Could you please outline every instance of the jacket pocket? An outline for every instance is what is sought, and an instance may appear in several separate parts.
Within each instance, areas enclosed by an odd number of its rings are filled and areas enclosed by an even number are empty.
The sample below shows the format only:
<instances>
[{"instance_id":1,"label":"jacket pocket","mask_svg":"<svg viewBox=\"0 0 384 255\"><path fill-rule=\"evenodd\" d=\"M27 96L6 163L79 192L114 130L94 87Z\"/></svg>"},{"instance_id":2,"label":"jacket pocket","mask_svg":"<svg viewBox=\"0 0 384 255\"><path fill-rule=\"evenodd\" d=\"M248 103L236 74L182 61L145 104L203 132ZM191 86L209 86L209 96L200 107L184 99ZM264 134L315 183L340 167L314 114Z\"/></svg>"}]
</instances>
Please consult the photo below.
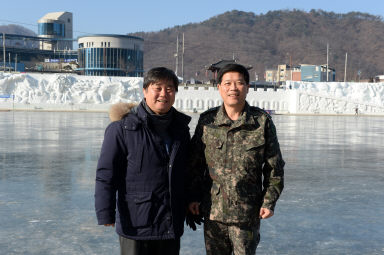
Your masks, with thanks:
<instances>
[{"instance_id":1,"label":"jacket pocket","mask_svg":"<svg viewBox=\"0 0 384 255\"><path fill-rule=\"evenodd\" d=\"M128 211L131 221L132 227L144 227L152 224L155 216L155 211L154 204L152 200L152 192L140 192L142 193L126 194L126 201L128 205Z\"/></svg>"},{"instance_id":2,"label":"jacket pocket","mask_svg":"<svg viewBox=\"0 0 384 255\"><path fill-rule=\"evenodd\" d=\"M255 169L259 169L264 162L264 154L265 144L263 140L261 141L252 141L244 146L243 153L241 156L243 163L246 169L251 170L252 168L254 172Z\"/></svg>"}]
</instances>

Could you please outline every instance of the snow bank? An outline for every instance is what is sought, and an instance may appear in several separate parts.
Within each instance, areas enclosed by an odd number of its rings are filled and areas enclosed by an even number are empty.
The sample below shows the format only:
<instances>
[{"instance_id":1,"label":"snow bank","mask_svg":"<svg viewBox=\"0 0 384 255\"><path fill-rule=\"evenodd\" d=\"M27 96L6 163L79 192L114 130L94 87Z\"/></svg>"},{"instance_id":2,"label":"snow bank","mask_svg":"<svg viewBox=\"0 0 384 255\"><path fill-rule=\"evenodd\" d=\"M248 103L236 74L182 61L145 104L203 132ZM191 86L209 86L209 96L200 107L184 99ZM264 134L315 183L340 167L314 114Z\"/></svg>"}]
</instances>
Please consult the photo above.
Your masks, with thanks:
<instances>
[{"instance_id":1,"label":"snow bank","mask_svg":"<svg viewBox=\"0 0 384 255\"><path fill-rule=\"evenodd\" d=\"M141 100L142 96L141 86L142 84L142 78L122 77L105 77L85 76L62 74L25 74L27 73L18 74L0 73L0 95L14 95L14 98L4 99L0 103L8 102L12 100L16 105L36 105L53 105L60 105L63 107L70 105L103 105L105 106L122 101L127 102L136 102Z\"/></svg>"},{"instance_id":2,"label":"snow bank","mask_svg":"<svg viewBox=\"0 0 384 255\"><path fill-rule=\"evenodd\" d=\"M321 113L336 114L355 113L355 109L358 109L359 113L374 114L384 114L384 83L361 83L327 82L297 82L289 81L286 87L296 91L298 96L297 109L297 113Z\"/></svg>"},{"instance_id":3,"label":"snow bank","mask_svg":"<svg viewBox=\"0 0 384 255\"><path fill-rule=\"evenodd\" d=\"M287 87L291 86L292 88L297 90L300 92L308 94L322 96L324 97L337 98L360 104L369 104L379 106L384 106L384 83L355 83L333 82L321 82L316 83L306 82L288 82Z\"/></svg>"},{"instance_id":4,"label":"snow bank","mask_svg":"<svg viewBox=\"0 0 384 255\"><path fill-rule=\"evenodd\" d=\"M107 111L110 105L119 102L138 102L143 98L142 89L143 78L94 76L84 76L64 74L41 74L29 73L18 74L0 73L0 109L76 110L98 110ZM279 113L309 113L340 114L354 114L356 106L361 114L384 114L384 83L361 83L325 82L318 83L304 82L291 82L286 83L286 89L279 89L275 91L271 89L264 90L260 89L256 90L250 89L246 100L252 105L269 110L274 110ZM175 107L183 112L196 111L201 112L211 107L220 105L222 101L217 89L210 87L180 87L176 96Z\"/></svg>"}]
</instances>

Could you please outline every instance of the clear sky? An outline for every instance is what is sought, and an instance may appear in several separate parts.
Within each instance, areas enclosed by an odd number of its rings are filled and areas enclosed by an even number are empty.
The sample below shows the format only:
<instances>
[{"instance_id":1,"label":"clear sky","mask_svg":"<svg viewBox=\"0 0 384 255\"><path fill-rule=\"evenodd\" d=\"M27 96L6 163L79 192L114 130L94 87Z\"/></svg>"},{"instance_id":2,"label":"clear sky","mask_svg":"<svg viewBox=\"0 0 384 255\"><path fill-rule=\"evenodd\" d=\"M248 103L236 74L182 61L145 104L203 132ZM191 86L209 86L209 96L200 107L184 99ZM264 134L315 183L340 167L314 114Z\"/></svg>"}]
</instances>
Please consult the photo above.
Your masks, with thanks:
<instances>
[{"instance_id":1,"label":"clear sky","mask_svg":"<svg viewBox=\"0 0 384 255\"><path fill-rule=\"evenodd\" d=\"M73 13L75 37L87 34L123 34L142 31L156 31L178 25L200 22L227 11L238 10L260 14L264 14L269 11L287 9L296 9L307 11L314 9L320 9L337 13L347 13L351 11L358 11L384 17L384 0L320 0L316 1L310 0L270 0L266 1L252 0L225 0L221 1L211 0L138 0L133 1L127 0L67 0L61 1L45 0L37 1L25 0L5 1L2 5L2 11L0 17L0 25L15 24L23 25L37 33L37 20L49 12L68 11Z\"/></svg>"}]
</instances>

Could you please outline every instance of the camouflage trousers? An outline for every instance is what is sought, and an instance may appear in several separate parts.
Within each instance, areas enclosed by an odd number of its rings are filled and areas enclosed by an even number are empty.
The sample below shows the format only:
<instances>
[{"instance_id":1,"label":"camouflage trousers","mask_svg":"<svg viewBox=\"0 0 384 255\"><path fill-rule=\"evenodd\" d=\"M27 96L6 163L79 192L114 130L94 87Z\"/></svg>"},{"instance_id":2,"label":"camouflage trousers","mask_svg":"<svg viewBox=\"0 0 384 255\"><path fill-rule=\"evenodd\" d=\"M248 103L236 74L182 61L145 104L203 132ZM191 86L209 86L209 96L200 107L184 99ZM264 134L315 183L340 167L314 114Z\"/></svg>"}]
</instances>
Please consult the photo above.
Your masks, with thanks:
<instances>
[{"instance_id":1,"label":"camouflage trousers","mask_svg":"<svg viewBox=\"0 0 384 255\"><path fill-rule=\"evenodd\" d=\"M205 243L207 255L252 255L256 254L256 249L258 244L260 240L260 236L259 232L260 228L260 220L258 220L255 226L247 226L221 223L216 221L212 221L208 219L205 219L204 226L204 233Z\"/></svg>"}]
</instances>

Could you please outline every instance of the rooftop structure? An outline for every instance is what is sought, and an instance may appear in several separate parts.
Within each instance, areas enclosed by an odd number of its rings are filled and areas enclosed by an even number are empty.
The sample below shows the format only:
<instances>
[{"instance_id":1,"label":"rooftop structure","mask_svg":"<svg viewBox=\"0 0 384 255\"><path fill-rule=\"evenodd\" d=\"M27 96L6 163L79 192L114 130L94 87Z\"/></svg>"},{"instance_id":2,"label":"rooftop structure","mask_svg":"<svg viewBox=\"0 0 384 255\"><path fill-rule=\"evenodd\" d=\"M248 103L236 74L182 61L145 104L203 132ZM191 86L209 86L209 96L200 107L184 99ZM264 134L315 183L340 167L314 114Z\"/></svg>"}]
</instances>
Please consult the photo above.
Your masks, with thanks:
<instances>
[{"instance_id":1,"label":"rooftop structure","mask_svg":"<svg viewBox=\"0 0 384 255\"><path fill-rule=\"evenodd\" d=\"M47 14L38 20L38 36L42 38L48 38L52 40L48 41L42 41L40 45L40 49L45 50L73 50L73 17L72 13L68 12L54 12Z\"/></svg>"},{"instance_id":2,"label":"rooftop structure","mask_svg":"<svg viewBox=\"0 0 384 255\"><path fill-rule=\"evenodd\" d=\"M210 83L215 84L216 84L217 73L218 73L220 69L224 67L225 65L230 64L239 64L241 63L237 63L236 60L219 60L221 61L212 64L205 69L212 71L214 78L210 80ZM242 65L248 70L249 70L253 68L252 66L246 65Z\"/></svg>"}]
</instances>

